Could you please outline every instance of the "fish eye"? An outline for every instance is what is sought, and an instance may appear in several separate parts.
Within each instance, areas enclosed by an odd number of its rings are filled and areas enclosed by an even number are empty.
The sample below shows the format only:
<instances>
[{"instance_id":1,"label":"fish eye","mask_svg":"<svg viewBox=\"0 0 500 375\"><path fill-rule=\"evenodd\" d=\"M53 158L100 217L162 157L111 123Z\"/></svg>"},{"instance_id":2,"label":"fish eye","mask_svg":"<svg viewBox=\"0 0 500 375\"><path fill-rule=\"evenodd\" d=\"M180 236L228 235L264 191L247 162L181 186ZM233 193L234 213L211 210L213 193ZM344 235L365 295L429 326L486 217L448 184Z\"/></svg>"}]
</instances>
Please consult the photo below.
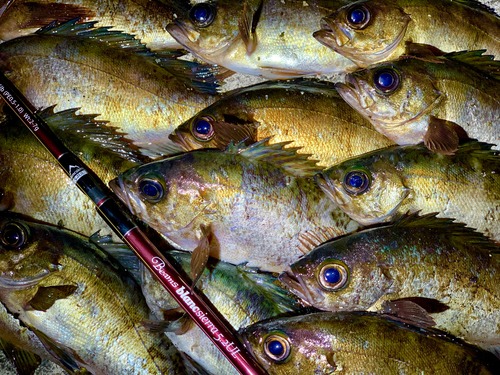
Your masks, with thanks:
<instances>
[{"instance_id":1,"label":"fish eye","mask_svg":"<svg viewBox=\"0 0 500 375\"><path fill-rule=\"evenodd\" d=\"M398 87L400 82L399 75L393 69L389 69L385 68L387 69L382 69L378 71L374 74L374 78L373 78L376 89L385 94L394 92Z\"/></svg>"},{"instance_id":2,"label":"fish eye","mask_svg":"<svg viewBox=\"0 0 500 375\"><path fill-rule=\"evenodd\" d=\"M264 344L264 351L268 358L275 362L284 362L289 357L290 353L290 344L286 338L280 335L272 334L265 339Z\"/></svg>"},{"instance_id":3,"label":"fish eye","mask_svg":"<svg viewBox=\"0 0 500 375\"><path fill-rule=\"evenodd\" d=\"M328 263L330 264L323 265L319 272L318 277L319 284L325 289L329 291L336 291L344 288L347 284L349 277L349 271L346 265L339 263Z\"/></svg>"},{"instance_id":4,"label":"fish eye","mask_svg":"<svg viewBox=\"0 0 500 375\"><path fill-rule=\"evenodd\" d=\"M162 184L155 178L145 177L140 180L138 185L140 194L147 200L154 203L159 201L163 198L164 194L164 188Z\"/></svg>"},{"instance_id":5,"label":"fish eye","mask_svg":"<svg viewBox=\"0 0 500 375\"><path fill-rule=\"evenodd\" d=\"M212 138L214 134L214 130L212 124L213 118L209 116L201 116L193 120L192 127L192 133L195 138L200 141L207 141Z\"/></svg>"},{"instance_id":6,"label":"fish eye","mask_svg":"<svg viewBox=\"0 0 500 375\"><path fill-rule=\"evenodd\" d=\"M216 10L214 6L208 3L198 3L191 8L189 15L189 17L194 24L199 27L206 27L210 25L214 21L216 13Z\"/></svg>"},{"instance_id":7,"label":"fish eye","mask_svg":"<svg viewBox=\"0 0 500 375\"><path fill-rule=\"evenodd\" d=\"M354 170L346 174L343 181L344 189L350 194L355 196L363 193L368 190L371 184L370 178L366 172L358 170Z\"/></svg>"},{"instance_id":8,"label":"fish eye","mask_svg":"<svg viewBox=\"0 0 500 375\"><path fill-rule=\"evenodd\" d=\"M22 247L26 243L28 236L28 232L26 228L22 225L17 223L12 222L6 224L2 229L0 236L1 243L7 247L13 249L18 249Z\"/></svg>"},{"instance_id":9,"label":"fish eye","mask_svg":"<svg viewBox=\"0 0 500 375\"><path fill-rule=\"evenodd\" d=\"M350 8L347 13L347 21L352 28L358 29L362 29L367 26L370 20L370 13L368 9L364 6L357 5Z\"/></svg>"}]
</instances>

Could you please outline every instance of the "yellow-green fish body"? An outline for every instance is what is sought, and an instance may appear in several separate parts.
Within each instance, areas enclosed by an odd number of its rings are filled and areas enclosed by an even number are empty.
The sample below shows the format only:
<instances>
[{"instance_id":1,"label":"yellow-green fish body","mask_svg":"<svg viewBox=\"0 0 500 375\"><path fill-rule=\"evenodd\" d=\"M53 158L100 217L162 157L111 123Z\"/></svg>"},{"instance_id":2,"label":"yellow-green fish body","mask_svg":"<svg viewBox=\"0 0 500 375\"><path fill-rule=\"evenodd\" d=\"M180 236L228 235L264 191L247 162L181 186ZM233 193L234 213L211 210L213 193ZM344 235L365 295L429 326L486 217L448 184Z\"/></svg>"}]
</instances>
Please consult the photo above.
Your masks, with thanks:
<instances>
[{"instance_id":1,"label":"yellow-green fish body","mask_svg":"<svg viewBox=\"0 0 500 375\"><path fill-rule=\"evenodd\" d=\"M395 224L370 229L323 244L304 256L301 260L291 265L292 276L284 275L280 278L295 292L317 308L330 311L386 311L385 304L403 307L395 315L403 319L417 320L411 303L424 308L423 315L430 314L436 327L468 342L497 353L500 346L500 276L498 272L500 265L500 247L487 239L482 235L449 219L436 219L434 213L420 217L415 215L403 218Z\"/></svg>"},{"instance_id":2,"label":"yellow-green fish body","mask_svg":"<svg viewBox=\"0 0 500 375\"><path fill-rule=\"evenodd\" d=\"M173 350L172 344L165 342L160 333L147 331L141 324L149 318L150 312L138 286L119 264L84 238L56 227L27 221L7 213L2 213L0 234L2 253L0 264L0 298L10 312L19 315L19 319L37 334L52 354L70 371L82 366L94 374L186 374L178 353Z\"/></svg>"},{"instance_id":3,"label":"yellow-green fish body","mask_svg":"<svg viewBox=\"0 0 500 375\"><path fill-rule=\"evenodd\" d=\"M270 375L321 374L384 374L388 375L405 374L434 374L438 375L459 374L465 375L498 373L499 364L498 359L491 354L463 344L454 342L445 336L430 332L368 313L337 313L322 312L294 317L279 318L256 324L242 331L246 344Z\"/></svg>"},{"instance_id":4,"label":"yellow-green fish body","mask_svg":"<svg viewBox=\"0 0 500 375\"><path fill-rule=\"evenodd\" d=\"M190 8L189 1L179 0L172 1L166 0L141 0L135 1L127 0L109 1L79 0L17 0L13 1L5 0L1 3L0 14L0 39L5 41L30 34L54 21L62 22L80 18L80 22L87 21L98 21L100 26L113 26L113 28L136 36L151 49L159 49L182 48L166 30L166 24L174 21L176 14Z\"/></svg>"},{"instance_id":5,"label":"yellow-green fish body","mask_svg":"<svg viewBox=\"0 0 500 375\"><path fill-rule=\"evenodd\" d=\"M360 67L365 67L378 62L396 60L405 53L407 42L425 44L446 52L482 49L486 49L488 54L500 57L500 20L493 10L476 1L428 0L364 0L347 5L322 20L322 30L315 32L315 37L323 44L353 61Z\"/></svg>"},{"instance_id":6,"label":"yellow-green fish body","mask_svg":"<svg viewBox=\"0 0 500 375\"><path fill-rule=\"evenodd\" d=\"M249 266L268 271L280 271L306 251L300 244L307 243L313 233L323 233L329 237L346 233L357 228L357 224L351 221L315 184L310 175L318 168L303 156L297 156L294 149L283 149L283 144L267 145L264 141L247 147L241 144L231 145L226 151L214 150L199 150L146 164L138 168L133 168L122 174L110 184L117 195L142 220L161 233L176 247L191 251L198 247L201 238L209 238L213 245L212 256L234 264L248 262Z\"/></svg>"},{"instance_id":7,"label":"yellow-green fish body","mask_svg":"<svg viewBox=\"0 0 500 375\"><path fill-rule=\"evenodd\" d=\"M354 108L370 121L376 129L397 143L403 145L424 142L429 149L444 153L455 152L464 130L468 137L495 144L497 149L500 144L500 82L498 74L499 62L491 60L492 56L482 56L483 50L447 54L441 57L430 57L431 61L417 57L408 57L397 61L381 63L351 74L346 79L346 84L337 84L340 95Z\"/></svg>"},{"instance_id":8,"label":"yellow-green fish body","mask_svg":"<svg viewBox=\"0 0 500 375\"><path fill-rule=\"evenodd\" d=\"M500 242L500 157L497 152L490 149L491 145L473 141L469 141L458 149L455 155L443 155L431 152L422 145L392 147L360 156L323 171L321 175L317 175L317 180L324 191L347 213L355 220L364 225L390 221L406 213L419 211L423 214L435 212L439 213L439 217L453 218L485 234L496 242Z\"/></svg>"},{"instance_id":9,"label":"yellow-green fish body","mask_svg":"<svg viewBox=\"0 0 500 375\"><path fill-rule=\"evenodd\" d=\"M43 29L33 35L15 39L1 44L0 51L0 67L11 72L8 77L36 108L57 105L58 110L80 108L81 113L100 115L99 119L106 121L147 153L152 154L179 150L167 137L178 125L214 101L214 95L197 91L188 85L213 89L214 85L202 82L210 78L202 74L201 82L191 80L192 76L184 73L200 66L186 61L163 58L153 54L132 36L102 28L93 28L93 23L77 24L73 21ZM161 67L164 62L167 66Z\"/></svg>"},{"instance_id":10,"label":"yellow-green fish body","mask_svg":"<svg viewBox=\"0 0 500 375\"><path fill-rule=\"evenodd\" d=\"M285 2L277 0L250 0L238 2L224 0L196 3L190 11L179 16L167 29L178 42L195 55L210 63L219 65L236 72L260 76L270 79L283 79L325 73L335 73L352 70L357 66L348 59L334 53L314 40L312 34L317 28L320 19L346 3L342 1L307 0L289 0Z\"/></svg>"},{"instance_id":11,"label":"yellow-green fish body","mask_svg":"<svg viewBox=\"0 0 500 375\"><path fill-rule=\"evenodd\" d=\"M290 142L289 147L299 147L298 153L310 154L313 159L318 160L318 166L327 167L357 155L391 145L391 141L376 131L371 124L345 103L330 84L299 82L294 83L274 82L260 84L229 93L178 127L170 138L187 150L205 148L214 148L225 149L231 141L236 143L244 140L249 144L271 137L270 143Z\"/></svg>"}]
</instances>

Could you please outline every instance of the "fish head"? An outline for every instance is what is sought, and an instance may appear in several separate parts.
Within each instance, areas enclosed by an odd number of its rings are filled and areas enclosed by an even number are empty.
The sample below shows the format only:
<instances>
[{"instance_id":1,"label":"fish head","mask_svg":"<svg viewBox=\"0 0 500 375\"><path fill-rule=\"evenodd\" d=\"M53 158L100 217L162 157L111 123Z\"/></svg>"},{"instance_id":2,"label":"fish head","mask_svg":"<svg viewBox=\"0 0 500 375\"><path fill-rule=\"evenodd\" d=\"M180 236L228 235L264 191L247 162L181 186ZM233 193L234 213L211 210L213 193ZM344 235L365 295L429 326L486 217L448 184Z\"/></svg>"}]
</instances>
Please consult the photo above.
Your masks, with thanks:
<instances>
[{"instance_id":1,"label":"fish head","mask_svg":"<svg viewBox=\"0 0 500 375\"><path fill-rule=\"evenodd\" d=\"M315 176L316 181L322 190L347 214L354 220L363 225L369 225L389 221L396 215L399 208L412 191L405 186L403 177L394 160L390 158L382 158L375 152L361 157L352 159L330 168Z\"/></svg>"},{"instance_id":2,"label":"fish head","mask_svg":"<svg viewBox=\"0 0 500 375\"><path fill-rule=\"evenodd\" d=\"M440 100L442 93L436 88L435 83L425 64L417 59L410 58L394 62L377 64L369 68L346 75L346 83L336 83L337 89L342 98L351 106L371 122L377 130L393 140L407 131L404 125L411 122L415 123L424 115L429 113Z\"/></svg>"},{"instance_id":3,"label":"fish head","mask_svg":"<svg viewBox=\"0 0 500 375\"><path fill-rule=\"evenodd\" d=\"M114 193L127 205L132 212L153 228L161 233L181 247L190 248L196 248L198 241L200 224L209 224L204 221L207 207L211 204L205 199L203 182L190 162L193 158L192 154L188 153L179 156L156 161L137 167L132 168L121 174L109 184Z\"/></svg>"},{"instance_id":4,"label":"fish head","mask_svg":"<svg viewBox=\"0 0 500 375\"><path fill-rule=\"evenodd\" d=\"M58 270L60 266L58 260L62 252L62 246L65 246L58 237L56 232L58 228L45 226L28 221L22 216L5 211L0 213L0 287L6 290L13 290L26 289L35 285L41 280L51 273Z\"/></svg>"},{"instance_id":5,"label":"fish head","mask_svg":"<svg viewBox=\"0 0 500 375\"><path fill-rule=\"evenodd\" d=\"M348 58L362 68L384 60L402 43L411 17L400 7L395 3L382 0L368 0L353 3L340 8L334 13L322 19L321 24L322 29L312 34L321 43Z\"/></svg>"},{"instance_id":6,"label":"fish head","mask_svg":"<svg viewBox=\"0 0 500 375\"><path fill-rule=\"evenodd\" d=\"M321 322L309 322L308 316L274 319L252 325L240 331L245 347L250 351L269 374L295 374L303 372L310 374L330 374L336 369L336 365L331 361L331 347L330 340L323 331L326 327L322 326Z\"/></svg>"},{"instance_id":7,"label":"fish head","mask_svg":"<svg viewBox=\"0 0 500 375\"><path fill-rule=\"evenodd\" d=\"M292 292L316 308L329 311L346 311L365 310L369 308L390 290L393 280L388 275L386 264L379 259L366 243L366 239L361 235L353 235L328 242L318 247L301 258L290 266L291 273L282 273L279 278Z\"/></svg>"},{"instance_id":8,"label":"fish head","mask_svg":"<svg viewBox=\"0 0 500 375\"><path fill-rule=\"evenodd\" d=\"M191 52L206 61L214 63L218 60L218 56L222 55L235 43L238 38L239 32L238 21L243 9L243 2L231 2L225 1L215 1L201 2L194 4L188 12L179 16L174 23L167 25L167 30L177 42L182 45Z\"/></svg>"},{"instance_id":9,"label":"fish head","mask_svg":"<svg viewBox=\"0 0 500 375\"><path fill-rule=\"evenodd\" d=\"M209 148L214 148L225 150L232 141L235 145L243 140L247 144L251 144L257 142L257 129L258 125L253 118L253 115L250 108L233 100L227 101L223 99L203 110L176 128L175 130L169 137L172 141L181 146L184 151Z\"/></svg>"}]
</instances>

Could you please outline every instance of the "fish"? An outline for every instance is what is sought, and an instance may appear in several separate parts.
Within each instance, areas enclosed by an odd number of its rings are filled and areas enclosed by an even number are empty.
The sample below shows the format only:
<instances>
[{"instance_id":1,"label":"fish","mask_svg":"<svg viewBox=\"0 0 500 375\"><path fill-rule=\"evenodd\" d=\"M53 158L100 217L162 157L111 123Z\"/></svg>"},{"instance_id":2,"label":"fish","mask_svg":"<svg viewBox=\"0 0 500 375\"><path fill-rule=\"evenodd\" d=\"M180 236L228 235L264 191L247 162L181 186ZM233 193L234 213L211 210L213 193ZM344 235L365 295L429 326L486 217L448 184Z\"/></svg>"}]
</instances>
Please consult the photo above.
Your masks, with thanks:
<instances>
[{"instance_id":1,"label":"fish","mask_svg":"<svg viewBox=\"0 0 500 375\"><path fill-rule=\"evenodd\" d=\"M210 258L207 265L197 284L197 291L209 299L211 303L228 322L228 325L236 330L265 319L298 310L301 306L297 297L281 287L276 277L268 273L263 273L243 265L233 265ZM211 374L238 374L237 370L225 359L223 355L191 320L185 316L175 316L176 320L172 318L172 313L179 310L179 306L164 288L128 249L123 249L123 244L115 246L119 249L111 251L111 255L115 256L119 252L119 261L127 257L138 264L133 267L139 269L138 277L145 297L149 307L165 330L167 335L180 352L188 353L190 357ZM162 252L170 263L187 274L190 273L191 253L170 250ZM104 250L108 250L108 246L104 246Z\"/></svg>"},{"instance_id":2,"label":"fish","mask_svg":"<svg viewBox=\"0 0 500 375\"><path fill-rule=\"evenodd\" d=\"M453 218L481 232L496 242L500 242L500 153L491 149L491 145L474 141L470 141L460 146L455 155L442 155L431 152L423 145L395 146L365 154L330 168L317 175L316 180L325 193L333 200L352 218L362 225L369 225L394 220L408 212L420 212L424 214L435 212L439 213L439 217Z\"/></svg>"},{"instance_id":3,"label":"fish","mask_svg":"<svg viewBox=\"0 0 500 375\"><path fill-rule=\"evenodd\" d=\"M120 0L112 2L107 1L75 0L55 0L51 1L41 0L1 0L0 5L0 39L6 41L33 33L38 29L46 26L55 21L64 22L78 18L79 22L98 21L101 26L110 25L119 30L137 37L151 49L156 50L178 49L182 48L166 30L165 26L169 23L174 21L176 14L190 9L190 1L182 0L141 0L137 1L125 0Z\"/></svg>"},{"instance_id":4,"label":"fish","mask_svg":"<svg viewBox=\"0 0 500 375\"><path fill-rule=\"evenodd\" d=\"M279 318L256 324L241 331L246 347L253 352L256 358L270 375L317 374L462 374L496 374L500 365L497 358L490 354L442 335L365 312L319 312L299 316Z\"/></svg>"},{"instance_id":5,"label":"fish","mask_svg":"<svg viewBox=\"0 0 500 375\"><path fill-rule=\"evenodd\" d=\"M5 117L0 127L0 210L8 210L29 216L35 219L70 229L89 237L101 229L103 235L111 233L111 229L96 211L94 203L76 187L74 183L59 165L57 161L18 119L12 115ZM96 176L106 183L122 172L149 159L144 159L121 136L103 122L95 120L96 115L76 115L76 108L54 113L54 106L37 112L39 117L47 123L49 127L62 142L94 172ZM114 239L119 240L115 234Z\"/></svg>"},{"instance_id":6,"label":"fish","mask_svg":"<svg viewBox=\"0 0 500 375\"><path fill-rule=\"evenodd\" d=\"M311 176L319 169L305 156L296 154L293 148L283 149L284 143L270 145L264 140L247 147L243 143L232 144L225 150L198 150L159 160L126 171L110 182L109 186L121 201L128 206L132 213L164 236L175 248L194 252L202 259L211 256L230 263L239 264L246 262L248 266L271 272L280 272L303 253L304 244L315 242L320 238L328 238L357 229L358 225L340 210L316 185Z\"/></svg>"},{"instance_id":7,"label":"fish","mask_svg":"<svg viewBox=\"0 0 500 375\"><path fill-rule=\"evenodd\" d=\"M429 325L446 332L498 355L500 347L500 339L497 333L500 328L500 276L497 271L500 264L500 246L479 233L451 219L439 219L434 213L425 215L412 214L406 216L394 223L367 229L321 245L290 266L292 272L280 275L280 279L292 291L319 309L330 311L376 311L380 313L389 313L400 319L415 321L431 318Z\"/></svg>"},{"instance_id":8,"label":"fish","mask_svg":"<svg viewBox=\"0 0 500 375\"><path fill-rule=\"evenodd\" d=\"M342 0L329 1L323 0L310 0L306 1L290 0L285 2L277 0L248 0L237 2L225 0L199 2L193 5L189 11L179 15L174 21L167 26L167 30L175 39L195 56L209 63L219 65L235 72L258 76L273 80L294 78L303 76L351 71L357 67L354 63L317 42L311 36L321 18L346 3Z\"/></svg>"},{"instance_id":9,"label":"fish","mask_svg":"<svg viewBox=\"0 0 500 375\"><path fill-rule=\"evenodd\" d=\"M118 132L124 133L136 146L142 149L144 155L154 157L181 151L167 137L178 125L215 100L218 86L209 68L192 62L162 57L152 52L131 35L111 30L107 27L94 28L95 22L77 24L74 20L58 25L50 25L29 36L19 38L0 44L0 68L8 73L7 77L36 108L45 108L56 104L58 110L80 107L80 114L97 114Z\"/></svg>"},{"instance_id":10,"label":"fish","mask_svg":"<svg viewBox=\"0 0 500 375\"><path fill-rule=\"evenodd\" d=\"M471 138L494 144L496 149L500 149L500 97L499 62L489 55L483 55L484 50L456 52L436 57L422 55L418 57L408 57L396 61L377 64L351 74L346 79L346 83L337 83L336 86L343 99L370 121L376 129L398 144L402 145L424 143L430 150L445 154L450 154L456 151L461 140Z\"/></svg>"},{"instance_id":11,"label":"fish","mask_svg":"<svg viewBox=\"0 0 500 375\"><path fill-rule=\"evenodd\" d=\"M485 48L490 54L500 58L500 19L490 7L475 0L454 1L450 0L366 0L352 3L340 8L335 12L321 20L321 28L312 35L322 44L350 59L362 68L379 62L395 60L406 53L407 42L429 45L429 49L450 52Z\"/></svg>"},{"instance_id":12,"label":"fish","mask_svg":"<svg viewBox=\"0 0 500 375\"><path fill-rule=\"evenodd\" d=\"M318 167L328 167L363 153L395 144L374 129L372 125L342 100L331 84L296 80L296 82L267 82L232 91L179 126L169 137L186 151L204 148L212 148L225 149L231 141L235 143L243 141L248 145L270 137L270 143L291 142L287 147L296 147L299 154L310 154L312 159L317 160Z\"/></svg>"},{"instance_id":13,"label":"fish","mask_svg":"<svg viewBox=\"0 0 500 375\"><path fill-rule=\"evenodd\" d=\"M186 374L180 355L169 341L159 333L143 329L142 322L148 319L150 312L138 286L125 270L107 254L87 238L55 226L32 221L6 211L0 213L0 246L2 250L0 272L0 299L10 313L17 315L24 325L30 328L54 357L70 372L78 371L82 366L93 374Z\"/></svg>"}]
</instances>

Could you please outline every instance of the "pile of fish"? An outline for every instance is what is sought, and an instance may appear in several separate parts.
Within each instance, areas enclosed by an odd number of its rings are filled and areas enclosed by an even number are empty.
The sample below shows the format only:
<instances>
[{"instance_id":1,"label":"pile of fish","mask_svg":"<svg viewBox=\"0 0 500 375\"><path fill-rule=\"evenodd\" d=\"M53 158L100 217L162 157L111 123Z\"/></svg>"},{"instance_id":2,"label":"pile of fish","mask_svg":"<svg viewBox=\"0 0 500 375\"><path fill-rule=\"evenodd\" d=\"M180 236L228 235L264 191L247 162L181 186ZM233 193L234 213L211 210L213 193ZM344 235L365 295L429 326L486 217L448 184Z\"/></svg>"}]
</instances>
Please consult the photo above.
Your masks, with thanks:
<instances>
[{"instance_id":1,"label":"pile of fish","mask_svg":"<svg viewBox=\"0 0 500 375\"><path fill-rule=\"evenodd\" d=\"M246 347L269 374L500 374L500 17L487 5L471 0L263 0L191 2L187 0L0 0L0 69L26 97L59 138L104 181L153 238L168 259L192 281L192 288L205 296L239 334ZM40 373L40 363L50 361L71 374L234 374L238 373L97 213L91 201L82 194L16 116L4 104L0 124L0 348L20 375ZM229 90L232 81L245 82L249 74L266 81Z\"/></svg>"}]
</instances>

